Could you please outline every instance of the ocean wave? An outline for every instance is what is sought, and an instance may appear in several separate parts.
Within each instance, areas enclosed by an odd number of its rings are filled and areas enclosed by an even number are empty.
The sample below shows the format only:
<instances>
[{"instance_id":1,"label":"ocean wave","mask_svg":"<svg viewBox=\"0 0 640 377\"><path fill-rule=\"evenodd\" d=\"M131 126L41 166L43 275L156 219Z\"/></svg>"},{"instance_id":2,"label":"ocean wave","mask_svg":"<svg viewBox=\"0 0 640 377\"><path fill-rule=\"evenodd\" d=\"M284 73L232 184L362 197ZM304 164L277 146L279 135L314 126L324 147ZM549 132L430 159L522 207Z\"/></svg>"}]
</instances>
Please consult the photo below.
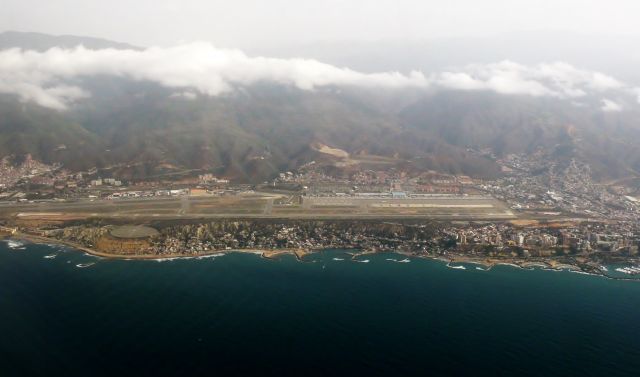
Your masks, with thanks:
<instances>
[{"instance_id":1,"label":"ocean wave","mask_svg":"<svg viewBox=\"0 0 640 377\"><path fill-rule=\"evenodd\" d=\"M334 257L333 260L336 261L344 261L344 258L340 258Z\"/></svg>"},{"instance_id":2,"label":"ocean wave","mask_svg":"<svg viewBox=\"0 0 640 377\"><path fill-rule=\"evenodd\" d=\"M76 264L76 267L79 268L87 268L92 266L95 265L95 262L91 262L89 263L84 263Z\"/></svg>"},{"instance_id":3,"label":"ocean wave","mask_svg":"<svg viewBox=\"0 0 640 377\"><path fill-rule=\"evenodd\" d=\"M449 265L448 263L447 267L449 268L456 269L466 270L466 267L461 265Z\"/></svg>"},{"instance_id":4,"label":"ocean wave","mask_svg":"<svg viewBox=\"0 0 640 377\"><path fill-rule=\"evenodd\" d=\"M523 269L523 267L519 265L511 263L498 263L499 265L503 265L517 268L522 269Z\"/></svg>"},{"instance_id":5,"label":"ocean wave","mask_svg":"<svg viewBox=\"0 0 640 377\"><path fill-rule=\"evenodd\" d=\"M25 248L25 244L22 242L15 240L8 240L6 241L5 241L8 247L13 250L24 250Z\"/></svg>"},{"instance_id":6,"label":"ocean wave","mask_svg":"<svg viewBox=\"0 0 640 377\"><path fill-rule=\"evenodd\" d=\"M78 250L70 247L70 246L59 244L46 244L46 246L50 247L58 251L63 252L67 252L72 251L70 252L75 252Z\"/></svg>"},{"instance_id":7,"label":"ocean wave","mask_svg":"<svg viewBox=\"0 0 640 377\"><path fill-rule=\"evenodd\" d=\"M261 256L265 253L264 252L259 250L244 250L240 249L242 250L230 250L227 252L234 253L239 253L252 254L256 255Z\"/></svg>"},{"instance_id":8,"label":"ocean wave","mask_svg":"<svg viewBox=\"0 0 640 377\"><path fill-rule=\"evenodd\" d=\"M476 270L484 271L488 271L488 270L481 267L475 267Z\"/></svg>"},{"instance_id":9,"label":"ocean wave","mask_svg":"<svg viewBox=\"0 0 640 377\"><path fill-rule=\"evenodd\" d=\"M57 254L49 254L51 255L47 255L42 258L46 259L53 259L57 257Z\"/></svg>"},{"instance_id":10,"label":"ocean wave","mask_svg":"<svg viewBox=\"0 0 640 377\"><path fill-rule=\"evenodd\" d=\"M412 261L408 258L406 258L401 260L390 258L388 258L385 260L397 263L408 263Z\"/></svg>"},{"instance_id":11,"label":"ocean wave","mask_svg":"<svg viewBox=\"0 0 640 377\"><path fill-rule=\"evenodd\" d=\"M207 259L214 259L226 255L223 253L217 253L215 254L211 254L197 257L196 259L198 260Z\"/></svg>"},{"instance_id":12,"label":"ocean wave","mask_svg":"<svg viewBox=\"0 0 640 377\"><path fill-rule=\"evenodd\" d=\"M170 262L178 260L194 260L213 259L226 255L226 253L216 253L214 254L203 255L197 256L191 256L169 257L163 257L151 259L145 259L148 260L159 262Z\"/></svg>"},{"instance_id":13,"label":"ocean wave","mask_svg":"<svg viewBox=\"0 0 640 377\"><path fill-rule=\"evenodd\" d=\"M163 262L169 262L182 259L192 259L194 258L184 257L168 257L166 258L161 258L151 259L154 261L162 263Z\"/></svg>"},{"instance_id":14,"label":"ocean wave","mask_svg":"<svg viewBox=\"0 0 640 377\"><path fill-rule=\"evenodd\" d=\"M574 270L569 270L569 272L580 274L594 276L599 276L601 275L586 272L582 271Z\"/></svg>"},{"instance_id":15,"label":"ocean wave","mask_svg":"<svg viewBox=\"0 0 640 377\"><path fill-rule=\"evenodd\" d=\"M362 260L358 260L354 259L353 261L355 262L362 263L368 263L371 261L368 259Z\"/></svg>"}]
</instances>

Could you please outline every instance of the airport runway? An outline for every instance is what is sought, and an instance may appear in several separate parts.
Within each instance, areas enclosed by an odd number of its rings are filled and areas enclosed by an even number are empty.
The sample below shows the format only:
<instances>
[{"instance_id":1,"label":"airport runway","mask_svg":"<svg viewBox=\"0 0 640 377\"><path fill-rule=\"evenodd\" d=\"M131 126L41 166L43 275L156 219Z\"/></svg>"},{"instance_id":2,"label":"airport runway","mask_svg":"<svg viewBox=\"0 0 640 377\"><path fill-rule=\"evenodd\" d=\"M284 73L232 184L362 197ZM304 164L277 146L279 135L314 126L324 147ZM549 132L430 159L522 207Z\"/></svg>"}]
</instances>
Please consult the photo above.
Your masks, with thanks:
<instances>
[{"instance_id":1,"label":"airport runway","mask_svg":"<svg viewBox=\"0 0 640 377\"><path fill-rule=\"evenodd\" d=\"M273 196L251 195L253 196L140 198L111 200L82 200L66 202L12 203L0 205L0 217L23 219L104 218L171 219L214 218L275 218L326 219L330 218L349 219L402 218L447 219L464 220L495 220L516 218L515 214L501 202L489 197L473 197L449 196L445 197L396 199L382 198L318 197L304 198L301 204L274 204Z\"/></svg>"}]
</instances>

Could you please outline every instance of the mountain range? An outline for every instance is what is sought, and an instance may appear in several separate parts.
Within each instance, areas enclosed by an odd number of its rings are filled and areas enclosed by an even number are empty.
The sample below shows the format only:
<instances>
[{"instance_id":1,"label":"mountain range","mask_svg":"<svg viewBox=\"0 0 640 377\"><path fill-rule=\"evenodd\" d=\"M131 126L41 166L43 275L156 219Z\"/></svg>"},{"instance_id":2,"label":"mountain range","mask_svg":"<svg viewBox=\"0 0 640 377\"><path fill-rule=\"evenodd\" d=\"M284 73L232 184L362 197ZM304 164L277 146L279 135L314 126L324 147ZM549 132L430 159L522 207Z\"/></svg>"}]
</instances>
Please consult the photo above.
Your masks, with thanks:
<instances>
[{"instance_id":1,"label":"mountain range","mask_svg":"<svg viewBox=\"0 0 640 377\"><path fill-rule=\"evenodd\" d=\"M605 180L637 175L640 170L640 150L635 143L640 135L638 106L627 106L624 111L603 111L600 98L585 96L580 103L556 97L498 93L490 90L465 91L448 88L386 88L378 91L367 87L327 85L308 90L292 85L270 82L246 84L217 96L190 91L181 92L157 82L94 73L69 80L91 94L77 99L65 110L50 108L2 91L0 82L0 155L29 154L45 162L61 162L70 170L114 167L119 175L130 178L147 178L173 171L209 171L244 182L260 182L311 161L321 161L335 165L346 158L323 152L319 145L346 152L351 162L373 168L389 163L408 169L434 170L485 178L497 177L501 172L495 159L510 153L529 153L543 148L559 159L579 158L589 163L597 179ZM59 37L33 33L5 32L0 35L0 50L11 48L45 51L53 47L70 48L80 45L90 49L142 50L138 47L100 39L68 36Z\"/></svg>"}]
</instances>

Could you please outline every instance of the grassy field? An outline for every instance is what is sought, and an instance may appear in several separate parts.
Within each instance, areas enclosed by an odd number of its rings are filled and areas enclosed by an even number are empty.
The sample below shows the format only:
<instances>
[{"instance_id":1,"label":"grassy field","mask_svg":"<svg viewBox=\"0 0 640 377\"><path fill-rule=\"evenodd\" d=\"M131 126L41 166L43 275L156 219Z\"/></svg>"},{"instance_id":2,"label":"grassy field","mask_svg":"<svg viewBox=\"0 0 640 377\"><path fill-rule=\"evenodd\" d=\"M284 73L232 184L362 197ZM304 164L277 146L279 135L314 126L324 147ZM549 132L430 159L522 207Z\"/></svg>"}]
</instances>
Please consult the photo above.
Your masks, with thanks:
<instances>
[{"instance_id":1,"label":"grassy field","mask_svg":"<svg viewBox=\"0 0 640 377\"><path fill-rule=\"evenodd\" d=\"M139 225L126 225L113 228L110 232L113 237L120 238L128 239L139 238L144 238L153 236L158 234L157 230L153 228Z\"/></svg>"}]
</instances>

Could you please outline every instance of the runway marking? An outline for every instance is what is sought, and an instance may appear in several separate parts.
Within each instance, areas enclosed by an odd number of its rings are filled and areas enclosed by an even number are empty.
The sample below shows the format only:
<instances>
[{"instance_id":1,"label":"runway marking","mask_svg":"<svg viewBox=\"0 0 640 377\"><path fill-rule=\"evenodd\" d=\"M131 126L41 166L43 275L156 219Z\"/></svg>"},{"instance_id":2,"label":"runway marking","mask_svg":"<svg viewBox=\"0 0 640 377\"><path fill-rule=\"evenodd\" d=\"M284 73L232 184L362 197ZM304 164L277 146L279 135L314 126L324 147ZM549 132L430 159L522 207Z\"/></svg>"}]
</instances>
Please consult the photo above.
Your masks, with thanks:
<instances>
[{"instance_id":1,"label":"runway marking","mask_svg":"<svg viewBox=\"0 0 640 377\"><path fill-rule=\"evenodd\" d=\"M492 208L495 206L491 204L436 204L414 203L405 204L403 203L395 203L391 204L383 203L376 204L371 204L372 207L389 208Z\"/></svg>"}]
</instances>

